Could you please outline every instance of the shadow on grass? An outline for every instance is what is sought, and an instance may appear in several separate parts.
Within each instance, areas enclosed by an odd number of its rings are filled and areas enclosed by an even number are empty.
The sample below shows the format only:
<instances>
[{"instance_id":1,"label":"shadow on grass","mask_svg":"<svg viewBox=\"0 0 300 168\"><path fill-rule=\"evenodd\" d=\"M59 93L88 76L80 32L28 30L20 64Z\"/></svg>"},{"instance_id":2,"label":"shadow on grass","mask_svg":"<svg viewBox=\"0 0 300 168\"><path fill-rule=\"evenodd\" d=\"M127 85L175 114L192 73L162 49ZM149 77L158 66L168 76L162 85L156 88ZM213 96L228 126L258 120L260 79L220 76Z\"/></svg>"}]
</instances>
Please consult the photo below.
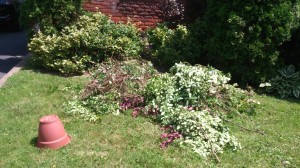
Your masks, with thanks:
<instances>
[{"instance_id":1,"label":"shadow on grass","mask_svg":"<svg viewBox=\"0 0 300 168\"><path fill-rule=\"evenodd\" d=\"M80 76L84 74L63 74L56 71L48 70L42 67L38 66L34 64L32 59L34 58L31 55L26 62L26 64L24 64L22 68L25 70L30 70L35 72L38 73L50 75L62 77L67 77L65 78L69 77Z\"/></svg>"},{"instance_id":2,"label":"shadow on grass","mask_svg":"<svg viewBox=\"0 0 300 168\"><path fill-rule=\"evenodd\" d=\"M97 65L95 66L91 66L89 69L85 70L85 72L81 74L80 73L76 73L64 74L57 71L49 70L46 69L42 67L35 64L33 60L33 56L30 56L27 61L25 65L24 64L23 69L27 70L31 70L38 73L44 74L57 76L62 77L70 77L86 75L87 74L88 76L89 72L93 71L93 68L97 67ZM153 68L157 70L158 72L163 73L168 72L169 70L169 68L163 67L158 65L152 60L146 57L143 56L140 58L136 60L142 60L151 62L153 64ZM99 64L106 62L104 61L100 63ZM116 61L122 61L120 60L116 59L118 60Z\"/></svg>"},{"instance_id":3,"label":"shadow on grass","mask_svg":"<svg viewBox=\"0 0 300 168\"><path fill-rule=\"evenodd\" d=\"M300 98L297 98L299 99L293 97L281 98L280 96L270 93L268 93L260 89L256 91L255 91L257 95L262 96L267 96L273 98L273 99L287 102L291 103L295 103L299 104L300 102Z\"/></svg>"},{"instance_id":4,"label":"shadow on grass","mask_svg":"<svg viewBox=\"0 0 300 168\"><path fill-rule=\"evenodd\" d=\"M284 101L291 103L295 103L299 104L300 103L300 99L292 98L288 97L290 98L281 98L277 96L276 98L276 96L272 96L274 99Z\"/></svg>"},{"instance_id":5,"label":"shadow on grass","mask_svg":"<svg viewBox=\"0 0 300 168\"><path fill-rule=\"evenodd\" d=\"M30 144L30 145L35 147L35 145L38 139L38 137L35 137L31 139Z\"/></svg>"}]
</instances>

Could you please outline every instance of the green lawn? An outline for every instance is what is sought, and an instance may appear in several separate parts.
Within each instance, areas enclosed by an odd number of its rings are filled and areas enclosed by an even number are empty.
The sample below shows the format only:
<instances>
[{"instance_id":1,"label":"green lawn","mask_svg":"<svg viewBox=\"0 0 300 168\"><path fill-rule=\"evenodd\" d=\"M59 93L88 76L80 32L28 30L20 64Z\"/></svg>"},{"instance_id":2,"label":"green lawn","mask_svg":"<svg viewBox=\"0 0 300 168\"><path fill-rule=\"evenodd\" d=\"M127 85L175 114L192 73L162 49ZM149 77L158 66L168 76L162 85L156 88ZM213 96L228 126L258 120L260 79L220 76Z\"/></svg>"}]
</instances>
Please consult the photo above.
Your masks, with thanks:
<instances>
[{"instance_id":1,"label":"green lawn","mask_svg":"<svg viewBox=\"0 0 300 168\"><path fill-rule=\"evenodd\" d=\"M80 90L87 81L88 77L61 77L54 75L36 72L29 70L22 70L8 80L5 86L0 91L0 167L285 167L300 167L300 101L295 99L287 100L282 100L267 96L256 96L261 103L261 107L255 116L244 118L236 118L234 122L252 130L258 129L264 131L265 136L256 132L246 131L235 125L229 123L232 132L241 142L243 149L237 152L227 151L219 156L221 160L219 164L212 158L206 160L200 158L195 154L174 144L166 150L159 149L161 129L149 119L141 117L134 119L129 114L113 115L104 115L99 123L93 124L74 117L65 115L63 111L63 104L73 96L73 92ZM37 149L34 145L38 131L39 118L48 114L58 114L67 132L72 138L72 142L65 147L55 151Z\"/></svg>"}]
</instances>

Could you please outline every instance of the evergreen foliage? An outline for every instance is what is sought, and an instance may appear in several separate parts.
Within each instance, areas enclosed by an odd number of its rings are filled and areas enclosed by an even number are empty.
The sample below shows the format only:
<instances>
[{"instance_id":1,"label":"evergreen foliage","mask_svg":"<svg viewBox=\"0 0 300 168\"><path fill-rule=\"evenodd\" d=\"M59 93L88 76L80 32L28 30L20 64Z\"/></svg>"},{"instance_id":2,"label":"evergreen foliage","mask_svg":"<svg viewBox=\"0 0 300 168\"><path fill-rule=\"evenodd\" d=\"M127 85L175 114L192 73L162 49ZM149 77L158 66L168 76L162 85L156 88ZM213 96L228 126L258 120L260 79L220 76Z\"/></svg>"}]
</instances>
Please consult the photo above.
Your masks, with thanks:
<instances>
[{"instance_id":1,"label":"evergreen foliage","mask_svg":"<svg viewBox=\"0 0 300 168\"><path fill-rule=\"evenodd\" d=\"M131 24L126 25L124 24L114 24L106 15L99 13L89 14L80 16L76 23L65 27L57 34L47 35L47 33L38 32L32 39L28 46L33 55L33 63L38 66L50 70L58 71L61 73L67 74L74 73L80 73L97 63L98 63L108 58L116 58L122 60L139 57L143 47L143 43L138 29Z\"/></svg>"},{"instance_id":2,"label":"evergreen foliage","mask_svg":"<svg viewBox=\"0 0 300 168\"><path fill-rule=\"evenodd\" d=\"M299 0L262 0L246 1L234 0L228 1L208 0L208 7L201 26L205 31L205 37L199 37L206 41L203 49L206 56L200 58L213 65L232 74L233 78L244 83L257 84L261 81L264 81L268 78L272 77L278 65L280 65L280 60L278 59L279 53L278 47L284 42L290 39L292 30L296 28L299 24L300 11Z\"/></svg>"},{"instance_id":3,"label":"evergreen foliage","mask_svg":"<svg viewBox=\"0 0 300 168\"><path fill-rule=\"evenodd\" d=\"M25 0L21 7L20 21L23 27L29 29L29 35L32 36L35 32L40 31L49 35L55 33L62 30L66 26L70 25L78 17L82 10L82 0L45 0L47 1L39 0Z\"/></svg>"}]
</instances>

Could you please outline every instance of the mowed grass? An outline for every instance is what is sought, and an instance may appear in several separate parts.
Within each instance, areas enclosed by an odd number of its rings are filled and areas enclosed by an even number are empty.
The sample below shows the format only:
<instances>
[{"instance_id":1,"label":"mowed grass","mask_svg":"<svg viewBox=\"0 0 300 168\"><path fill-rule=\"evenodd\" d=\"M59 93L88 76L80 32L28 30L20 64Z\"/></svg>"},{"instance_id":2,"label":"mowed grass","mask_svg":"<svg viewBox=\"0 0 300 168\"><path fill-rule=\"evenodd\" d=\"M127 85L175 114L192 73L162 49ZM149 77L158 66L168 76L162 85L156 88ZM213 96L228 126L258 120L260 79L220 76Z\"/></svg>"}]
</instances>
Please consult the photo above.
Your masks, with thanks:
<instances>
[{"instance_id":1,"label":"mowed grass","mask_svg":"<svg viewBox=\"0 0 300 168\"><path fill-rule=\"evenodd\" d=\"M235 123L252 130L258 129L265 132L265 136L254 131L246 131L233 124L228 123L232 133L237 137L243 146L242 150L235 152L229 150L220 155L221 163L217 163L214 158L202 159L188 149L184 149L175 144L165 150L160 149L160 136L162 132L157 124L144 117L132 118L129 113L116 116L111 114L103 116L100 122L93 124L63 113L63 104L72 98L75 92L80 90L89 79L85 77L63 77L26 70L22 70L8 80L5 86L0 89L0 167L300 167L300 102L296 100L282 100L266 96L256 96L262 105L255 116L242 118L238 117L232 120ZM34 146L37 137L39 118L49 114L58 114L72 140L70 144L58 150L51 150L39 149Z\"/></svg>"},{"instance_id":2,"label":"mowed grass","mask_svg":"<svg viewBox=\"0 0 300 168\"><path fill-rule=\"evenodd\" d=\"M300 101L295 99L283 100L268 96L256 96L262 105L255 116L247 119L237 119L236 123L246 128L251 128L251 130L261 130L256 132L248 131L243 131L238 127L231 127L232 132L238 137L244 149L239 151L235 154L226 152L225 154L221 155L221 158L224 163L223 167L296 167L300 167ZM257 133L262 131L266 134L264 135Z\"/></svg>"}]
</instances>

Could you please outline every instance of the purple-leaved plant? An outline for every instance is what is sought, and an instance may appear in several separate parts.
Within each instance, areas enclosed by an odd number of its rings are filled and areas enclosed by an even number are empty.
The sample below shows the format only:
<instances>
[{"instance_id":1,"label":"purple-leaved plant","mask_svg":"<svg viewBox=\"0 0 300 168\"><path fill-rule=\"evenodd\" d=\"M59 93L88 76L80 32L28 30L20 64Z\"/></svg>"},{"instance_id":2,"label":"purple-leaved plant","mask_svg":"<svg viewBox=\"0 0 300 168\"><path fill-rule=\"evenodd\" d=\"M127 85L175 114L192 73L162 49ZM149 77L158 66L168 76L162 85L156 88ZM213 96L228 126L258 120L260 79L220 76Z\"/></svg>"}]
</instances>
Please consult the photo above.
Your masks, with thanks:
<instances>
[{"instance_id":1,"label":"purple-leaved plant","mask_svg":"<svg viewBox=\"0 0 300 168\"><path fill-rule=\"evenodd\" d=\"M120 109L123 110L133 109L133 111L131 115L135 118L139 115L140 111L142 111L144 108L144 97L143 97L139 95L127 95L129 96L124 96L121 103L120 104Z\"/></svg>"},{"instance_id":2,"label":"purple-leaved plant","mask_svg":"<svg viewBox=\"0 0 300 168\"><path fill-rule=\"evenodd\" d=\"M162 129L162 130L170 132L168 133L164 133L161 135L161 139L162 139L166 140L164 141L160 144L160 147L164 149L165 148L167 148L169 144L171 144L174 140L182 137L182 136L179 132L175 131L173 127L171 126L166 126L160 129Z\"/></svg>"}]
</instances>

